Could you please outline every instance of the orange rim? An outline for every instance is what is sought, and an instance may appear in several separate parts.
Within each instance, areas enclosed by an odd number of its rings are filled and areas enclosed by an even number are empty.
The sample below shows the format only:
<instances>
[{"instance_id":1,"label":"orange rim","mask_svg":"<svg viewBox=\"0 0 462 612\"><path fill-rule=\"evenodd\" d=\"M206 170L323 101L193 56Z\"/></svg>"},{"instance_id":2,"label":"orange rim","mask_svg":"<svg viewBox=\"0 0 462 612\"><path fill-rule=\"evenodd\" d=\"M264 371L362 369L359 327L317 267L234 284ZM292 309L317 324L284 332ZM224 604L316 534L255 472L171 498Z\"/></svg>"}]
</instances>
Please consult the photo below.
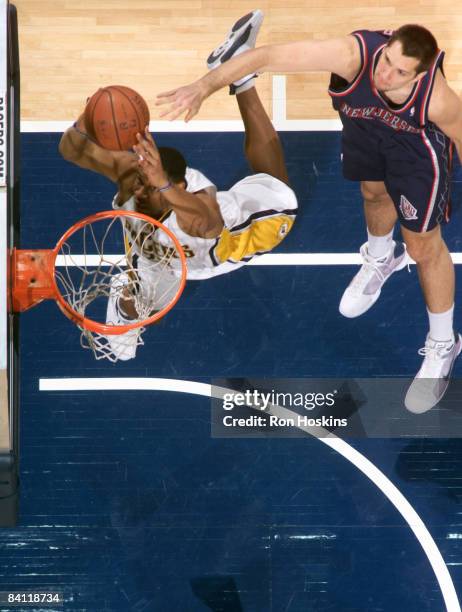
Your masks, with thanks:
<instances>
[{"instance_id":1,"label":"orange rim","mask_svg":"<svg viewBox=\"0 0 462 612\"><path fill-rule=\"evenodd\" d=\"M160 222L144 214L136 212L110 210L101 212L88 216L76 223L67 230L60 239L53 250L54 256L52 260L52 278L55 294L55 299L62 312L76 324L86 330L107 335L118 335L134 329L152 324L164 317L178 301L184 289L186 282L187 268L186 259L183 249L176 236ZM178 289L174 297L169 304L147 319L124 325L106 325L85 317L72 308L68 302L64 299L57 284L55 275L56 261L62 247L66 240L84 226L105 219L117 217L134 217L154 225L168 235L174 244L179 255L182 270Z\"/></svg>"}]
</instances>

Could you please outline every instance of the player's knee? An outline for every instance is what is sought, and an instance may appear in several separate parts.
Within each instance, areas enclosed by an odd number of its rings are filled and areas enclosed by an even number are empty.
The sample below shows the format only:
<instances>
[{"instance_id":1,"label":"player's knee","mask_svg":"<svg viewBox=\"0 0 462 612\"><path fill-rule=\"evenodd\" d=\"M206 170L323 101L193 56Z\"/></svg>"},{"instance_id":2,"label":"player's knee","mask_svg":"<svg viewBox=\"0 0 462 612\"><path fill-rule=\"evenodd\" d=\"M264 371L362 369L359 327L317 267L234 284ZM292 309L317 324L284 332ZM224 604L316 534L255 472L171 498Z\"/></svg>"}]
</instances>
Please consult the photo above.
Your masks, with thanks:
<instances>
[{"instance_id":1,"label":"player's knee","mask_svg":"<svg viewBox=\"0 0 462 612\"><path fill-rule=\"evenodd\" d=\"M424 245L416 242L410 241L412 242L406 241L406 245L409 256L417 263L421 263L428 254L428 250L425 249Z\"/></svg>"},{"instance_id":2,"label":"player's knee","mask_svg":"<svg viewBox=\"0 0 462 612\"><path fill-rule=\"evenodd\" d=\"M408 253L413 260L417 263L423 263L430 262L438 258L442 252L446 247L439 231L430 231L432 232L420 233L405 232L404 238L407 248Z\"/></svg>"},{"instance_id":3,"label":"player's knee","mask_svg":"<svg viewBox=\"0 0 462 612\"><path fill-rule=\"evenodd\" d=\"M362 182L361 187L361 192L364 200L366 204L375 205L379 205L384 203L389 200L389 196L386 190L378 188L372 188Z\"/></svg>"}]
</instances>

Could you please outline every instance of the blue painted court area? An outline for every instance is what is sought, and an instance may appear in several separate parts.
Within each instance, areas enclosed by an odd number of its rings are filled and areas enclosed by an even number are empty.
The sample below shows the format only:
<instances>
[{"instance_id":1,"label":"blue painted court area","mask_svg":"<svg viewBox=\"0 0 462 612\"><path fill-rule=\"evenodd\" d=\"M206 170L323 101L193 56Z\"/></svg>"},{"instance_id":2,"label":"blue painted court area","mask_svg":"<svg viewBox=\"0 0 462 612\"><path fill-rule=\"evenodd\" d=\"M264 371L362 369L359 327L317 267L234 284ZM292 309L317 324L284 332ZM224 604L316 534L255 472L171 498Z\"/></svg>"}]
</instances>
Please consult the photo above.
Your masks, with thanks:
<instances>
[{"instance_id":1,"label":"blue painted court area","mask_svg":"<svg viewBox=\"0 0 462 612\"><path fill-rule=\"evenodd\" d=\"M2 588L63 590L68 611L217 612L442 612L446 608L436 574L411 528L380 488L337 451L316 439L212 439L210 435L210 399L192 394L152 391L39 391L39 379L133 377L209 382L213 378L269 378L414 376L427 325L415 268L393 276L373 310L357 320L345 320L338 312L339 299L355 268L349 266L250 266L231 274L189 285L179 304L160 324L148 330L136 361L114 365L97 361L79 346L79 333L53 303L44 303L21 317L21 500L19 528L0 532ZM421 518L447 564L457 591L462 586L462 532L460 525L462 445L458 439L353 440L349 441L399 488ZM365 239L358 187L341 179L337 133L284 133L283 138L291 178L300 202L300 218L278 252L355 252ZM22 247L50 248L67 227L83 216L109 207L115 189L107 180L62 162L57 153L58 134L23 134L22 204ZM242 134L160 134L157 144L181 147L188 161L225 189L248 172L241 152ZM456 204L454 218L446 233L450 250L461 251L460 209ZM456 201L462 202L457 171L455 185ZM462 304L460 270L457 300ZM462 327L459 307L455 324Z\"/></svg>"}]
</instances>

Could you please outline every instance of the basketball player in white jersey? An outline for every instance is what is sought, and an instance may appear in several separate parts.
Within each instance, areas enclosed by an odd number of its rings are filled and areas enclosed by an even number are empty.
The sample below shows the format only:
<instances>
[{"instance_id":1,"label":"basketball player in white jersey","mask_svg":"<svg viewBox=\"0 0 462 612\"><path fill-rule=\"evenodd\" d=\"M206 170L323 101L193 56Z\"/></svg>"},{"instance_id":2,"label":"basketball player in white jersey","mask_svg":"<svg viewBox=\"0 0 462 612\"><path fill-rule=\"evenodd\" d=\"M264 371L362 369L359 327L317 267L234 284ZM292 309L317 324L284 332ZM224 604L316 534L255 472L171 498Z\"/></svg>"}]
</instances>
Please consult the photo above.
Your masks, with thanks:
<instances>
[{"instance_id":1,"label":"basketball player in white jersey","mask_svg":"<svg viewBox=\"0 0 462 612\"><path fill-rule=\"evenodd\" d=\"M118 184L118 192L113 203L114 208L142 212L160 220L175 233L183 247L187 259L188 279L205 279L237 269L256 256L272 250L287 235L293 224L297 210L296 196L289 186L282 148L277 134L255 90L253 77L246 77L233 85L232 92L236 97L245 128L245 153L253 174L244 178L226 192L217 191L215 185L200 172L188 167L182 155L174 149L157 147L149 133L138 135L138 143L133 152L116 152L103 149L90 139L85 132L83 116L63 134L59 149L64 158L84 168L98 172ZM253 47L264 16L259 10L236 22L229 35L235 42L227 52L229 57ZM120 291L125 279L116 277L108 305L107 322L120 325L128 323L137 318L132 299ZM115 358L125 360L134 358L139 340L139 330L132 330L120 336L107 336ZM139 263L142 283L146 286L144 290L149 291L150 278L141 259ZM213 53L207 65L213 68Z\"/></svg>"}]
</instances>

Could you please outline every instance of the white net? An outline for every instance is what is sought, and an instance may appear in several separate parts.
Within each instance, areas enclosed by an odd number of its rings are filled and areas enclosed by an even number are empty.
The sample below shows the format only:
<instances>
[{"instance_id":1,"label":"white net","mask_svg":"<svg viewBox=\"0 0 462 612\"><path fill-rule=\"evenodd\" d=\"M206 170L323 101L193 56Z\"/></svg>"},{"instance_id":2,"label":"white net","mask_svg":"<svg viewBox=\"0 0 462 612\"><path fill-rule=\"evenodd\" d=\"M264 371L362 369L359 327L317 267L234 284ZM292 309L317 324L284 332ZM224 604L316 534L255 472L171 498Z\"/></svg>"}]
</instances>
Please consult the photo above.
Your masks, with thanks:
<instances>
[{"instance_id":1,"label":"white net","mask_svg":"<svg viewBox=\"0 0 462 612\"><path fill-rule=\"evenodd\" d=\"M144 324L155 322L147 320L158 314L159 319L167 312L181 291L181 272L179 248L165 230L151 222L131 214L114 213L107 217L84 225L61 242L55 270L55 278L61 296L74 312L84 318L78 325L81 330L81 346L92 350L96 359L107 359L113 362L130 359L135 356L137 346L143 344L142 334L145 330ZM125 326L137 323L137 328L126 330ZM106 327L96 331L92 323Z\"/></svg>"}]
</instances>

